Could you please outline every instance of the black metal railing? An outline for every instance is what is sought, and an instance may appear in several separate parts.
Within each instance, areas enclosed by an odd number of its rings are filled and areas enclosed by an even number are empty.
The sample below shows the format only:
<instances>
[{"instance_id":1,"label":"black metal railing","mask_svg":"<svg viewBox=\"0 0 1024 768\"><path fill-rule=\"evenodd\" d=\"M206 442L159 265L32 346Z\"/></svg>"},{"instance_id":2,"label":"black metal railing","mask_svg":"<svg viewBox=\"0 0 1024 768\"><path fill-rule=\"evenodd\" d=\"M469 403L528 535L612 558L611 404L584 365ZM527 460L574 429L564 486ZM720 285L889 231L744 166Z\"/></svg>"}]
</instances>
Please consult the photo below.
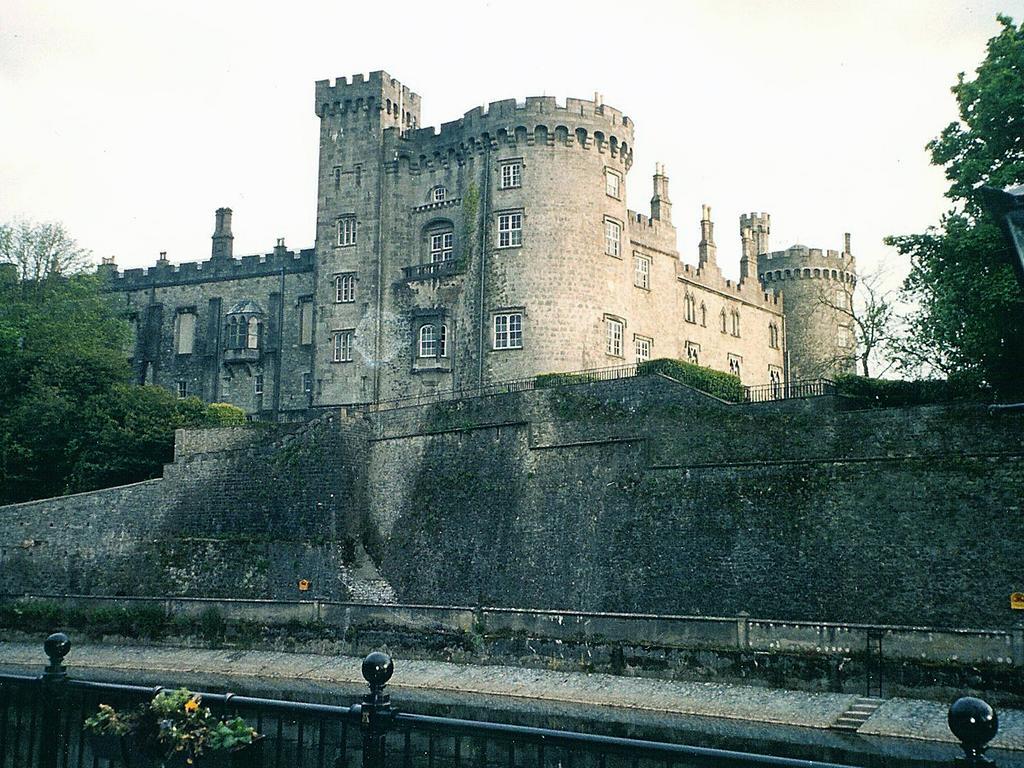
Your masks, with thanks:
<instances>
[{"instance_id":1,"label":"black metal railing","mask_svg":"<svg viewBox=\"0 0 1024 768\"><path fill-rule=\"evenodd\" d=\"M359 765L368 768L462 765L523 767L608 768L654 764L661 766L718 766L784 768L845 768L832 763L543 728L406 713L393 706L386 688L395 668L390 657L380 652L370 654L362 663L362 673L371 690L350 707L201 692L202 703L221 715L241 715L264 736L259 749L230 764L254 768L342 768ZM53 634L43 644L50 661L41 676L0 675L0 768L99 768L101 762L83 728L83 721L102 702L117 707L147 701L163 689L159 688L88 681L69 677L63 662L72 645L64 634ZM949 711L949 727L960 742L965 755L955 764L972 768L994 765L983 753L998 731L998 717L989 705L979 699L964 697L954 702ZM145 758L127 751L121 760L104 761L109 767L123 762L126 768L146 766ZM192 768L202 768L202 757Z\"/></svg>"},{"instance_id":2,"label":"black metal railing","mask_svg":"<svg viewBox=\"0 0 1024 768\"><path fill-rule=\"evenodd\" d=\"M836 386L834 382L828 379L818 378L817 379L795 380L745 387L744 403L756 403L792 399L819 397L836 394Z\"/></svg>"}]
</instances>

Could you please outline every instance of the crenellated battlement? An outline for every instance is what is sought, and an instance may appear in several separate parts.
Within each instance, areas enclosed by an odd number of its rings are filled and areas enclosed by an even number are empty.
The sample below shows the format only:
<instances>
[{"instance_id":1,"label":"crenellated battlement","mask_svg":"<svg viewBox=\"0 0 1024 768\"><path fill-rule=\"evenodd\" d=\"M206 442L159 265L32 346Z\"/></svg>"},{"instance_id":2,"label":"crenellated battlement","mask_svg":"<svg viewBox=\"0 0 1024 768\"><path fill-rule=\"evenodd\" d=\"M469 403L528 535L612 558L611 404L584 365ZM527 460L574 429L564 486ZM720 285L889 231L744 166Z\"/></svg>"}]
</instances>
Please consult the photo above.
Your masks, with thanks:
<instances>
[{"instance_id":1,"label":"crenellated battlement","mask_svg":"<svg viewBox=\"0 0 1024 768\"><path fill-rule=\"evenodd\" d=\"M476 107L466 112L460 119L444 123L438 128L433 126L404 132L390 131L387 146L393 169L404 162L412 172L439 165L464 162L468 155L505 146L553 146L557 144L595 150L621 163L628 169L632 164L634 123L620 111L597 100L567 99L564 105L559 105L554 97L527 97L523 102L511 99L492 102L485 107Z\"/></svg>"},{"instance_id":2,"label":"crenellated battlement","mask_svg":"<svg viewBox=\"0 0 1024 768\"><path fill-rule=\"evenodd\" d=\"M351 78L337 77L332 84L330 80L316 81L315 86L315 111L318 117L364 113L383 112L393 118L392 122L405 128L414 128L420 124L421 97L383 70L371 72L367 75L355 74Z\"/></svg>"},{"instance_id":3,"label":"crenellated battlement","mask_svg":"<svg viewBox=\"0 0 1024 768\"><path fill-rule=\"evenodd\" d=\"M108 277L107 289L113 291L126 291L150 288L272 276L308 272L313 272L315 265L315 249L309 248L297 252L282 249L263 255L253 255L229 259L212 259L207 261L172 264L163 258L150 268L137 268L118 271L112 261L106 261L98 267L98 272Z\"/></svg>"},{"instance_id":4,"label":"crenellated battlement","mask_svg":"<svg viewBox=\"0 0 1024 768\"><path fill-rule=\"evenodd\" d=\"M764 283L796 279L821 279L840 280L844 282L856 283L855 258L848 252L830 249L810 248L799 243L783 251L776 251L758 255L758 277Z\"/></svg>"},{"instance_id":5,"label":"crenellated battlement","mask_svg":"<svg viewBox=\"0 0 1024 768\"><path fill-rule=\"evenodd\" d=\"M677 276L682 281L691 281L703 288L709 288L738 298L749 303L772 309L782 312L782 298L779 294L772 292L766 292L758 283L751 281L735 281L722 277L719 270L703 269L699 266L680 261Z\"/></svg>"}]
</instances>

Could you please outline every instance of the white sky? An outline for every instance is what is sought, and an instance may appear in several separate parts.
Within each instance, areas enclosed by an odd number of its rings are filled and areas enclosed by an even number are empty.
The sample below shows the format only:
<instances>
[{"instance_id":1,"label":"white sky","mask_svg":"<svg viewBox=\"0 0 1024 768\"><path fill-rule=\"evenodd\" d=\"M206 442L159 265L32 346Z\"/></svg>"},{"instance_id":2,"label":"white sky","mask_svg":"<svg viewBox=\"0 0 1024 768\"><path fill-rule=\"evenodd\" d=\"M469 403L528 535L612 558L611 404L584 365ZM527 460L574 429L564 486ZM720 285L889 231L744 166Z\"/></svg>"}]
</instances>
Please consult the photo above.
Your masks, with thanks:
<instances>
[{"instance_id":1,"label":"white sky","mask_svg":"<svg viewBox=\"0 0 1024 768\"><path fill-rule=\"evenodd\" d=\"M666 163L683 259L695 262L701 202L712 205L720 260L728 276L738 273L740 212L771 212L773 250L798 242L814 247L840 248L845 230L863 267L886 260L896 281L906 269L881 241L886 234L922 231L947 208L942 171L929 166L924 144L956 115L950 88L959 70L973 73L997 27L996 12L1024 15L1022 0L854 0L631 2L300 2L191 2L0 0L0 222L17 216L64 222L75 237L98 256L116 255L120 267L149 266L164 249L174 263L209 258L214 208L234 208L235 255L268 252L282 235L290 247L310 247L314 238L318 125L313 110L314 81L383 68L423 97L422 125L437 125L489 101L531 95L591 97L597 91L636 121L635 160L626 191L631 209L648 211L654 161Z\"/></svg>"}]
</instances>

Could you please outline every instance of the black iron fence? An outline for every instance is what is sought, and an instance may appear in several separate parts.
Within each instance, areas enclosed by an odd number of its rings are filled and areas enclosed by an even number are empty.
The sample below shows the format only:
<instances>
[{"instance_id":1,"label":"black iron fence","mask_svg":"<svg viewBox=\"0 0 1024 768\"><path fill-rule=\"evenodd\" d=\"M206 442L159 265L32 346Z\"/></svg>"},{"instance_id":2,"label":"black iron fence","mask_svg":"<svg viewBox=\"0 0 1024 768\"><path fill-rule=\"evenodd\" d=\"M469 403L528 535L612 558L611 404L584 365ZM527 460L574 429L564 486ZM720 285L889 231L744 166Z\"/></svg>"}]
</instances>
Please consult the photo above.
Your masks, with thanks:
<instances>
[{"instance_id":1,"label":"black iron fence","mask_svg":"<svg viewBox=\"0 0 1024 768\"><path fill-rule=\"evenodd\" d=\"M749 403L767 402L781 400L818 397L836 394L836 386L834 382L828 379L818 378L816 379L798 379L785 382L775 382L763 385L745 387L745 393L744 402Z\"/></svg>"},{"instance_id":2,"label":"black iron fence","mask_svg":"<svg viewBox=\"0 0 1024 768\"><path fill-rule=\"evenodd\" d=\"M242 716L264 737L253 750L214 763L249 768L348 768L463 766L525 768L617 768L621 766L716 766L784 768L844 768L831 763L542 728L405 713L393 706L386 688L395 668L391 659L383 653L371 653L361 665L370 690L358 703L340 706L201 692L202 702L219 715ZM117 759L102 759L95 739L84 732L83 721L103 703L119 707L148 701L163 689L83 680L69 676L63 662L72 645L64 634L53 634L43 643L49 662L41 676L0 675L0 768L98 768L122 764L127 768L154 765L128 748ZM949 711L950 729L960 741L965 757L955 759L958 766L993 765L983 753L999 728L995 712L984 701L967 697L956 700ZM195 768L220 755L206 753L191 764Z\"/></svg>"}]
</instances>

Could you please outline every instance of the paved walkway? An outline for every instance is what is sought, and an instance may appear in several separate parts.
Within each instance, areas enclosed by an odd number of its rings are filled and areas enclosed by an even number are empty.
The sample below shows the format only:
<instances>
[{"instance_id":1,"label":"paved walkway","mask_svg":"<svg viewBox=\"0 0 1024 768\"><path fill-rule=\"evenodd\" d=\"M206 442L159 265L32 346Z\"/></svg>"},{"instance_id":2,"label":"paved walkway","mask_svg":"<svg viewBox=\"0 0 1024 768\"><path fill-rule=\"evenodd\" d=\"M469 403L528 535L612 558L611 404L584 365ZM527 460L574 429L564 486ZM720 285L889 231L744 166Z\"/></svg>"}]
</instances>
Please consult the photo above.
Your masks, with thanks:
<instances>
[{"instance_id":1,"label":"paved walkway","mask_svg":"<svg viewBox=\"0 0 1024 768\"><path fill-rule=\"evenodd\" d=\"M706 682L676 681L495 666L468 666L437 661L401 660L390 687L513 697L523 699L642 710L664 714L696 715L824 729L829 727L858 697L852 694L813 693ZM97 645L77 645L66 661L72 671L85 677L89 669L113 670L125 673L169 673L304 681L317 684L363 685L359 658L265 651ZM894 698L886 700L858 730L859 734L955 742L946 724L947 705L926 701ZM991 747L1024 750L1024 710L1000 710L1000 730ZM0 643L0 668L41 668L41 649L37 643Z\"/></svg>"}]
</instances>

